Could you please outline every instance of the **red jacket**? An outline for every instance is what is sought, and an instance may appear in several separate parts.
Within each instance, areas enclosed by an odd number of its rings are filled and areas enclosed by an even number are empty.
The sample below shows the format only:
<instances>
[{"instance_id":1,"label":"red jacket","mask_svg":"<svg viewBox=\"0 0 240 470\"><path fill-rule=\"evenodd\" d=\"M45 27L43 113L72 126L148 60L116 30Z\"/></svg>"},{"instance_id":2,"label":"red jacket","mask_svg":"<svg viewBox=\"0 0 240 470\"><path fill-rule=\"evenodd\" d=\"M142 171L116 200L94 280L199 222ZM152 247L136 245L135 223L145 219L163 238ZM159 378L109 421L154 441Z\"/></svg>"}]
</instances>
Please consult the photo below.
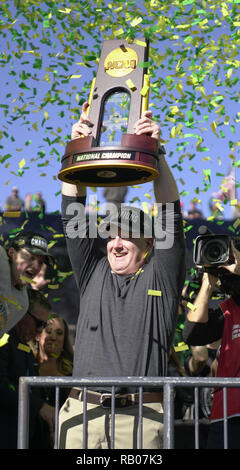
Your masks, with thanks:
<instances>
[{"instance_id":1,"label":"red jacket","mask_svg":"<svg viewBox=\"0 0 240 470\"><path fill-rule=\"evenodd\" d=\"M220 351L220 355L218 360L217 377L240 377L240 307L236 305L233 299L229 298L221 303L220 306L224 315L224 326ZM227 416L235 416L240 415L240 388L227 388ZM223 389L215 389L211 415L211 421L219 420L223 419Z\"/></svg>"}]
</instances>

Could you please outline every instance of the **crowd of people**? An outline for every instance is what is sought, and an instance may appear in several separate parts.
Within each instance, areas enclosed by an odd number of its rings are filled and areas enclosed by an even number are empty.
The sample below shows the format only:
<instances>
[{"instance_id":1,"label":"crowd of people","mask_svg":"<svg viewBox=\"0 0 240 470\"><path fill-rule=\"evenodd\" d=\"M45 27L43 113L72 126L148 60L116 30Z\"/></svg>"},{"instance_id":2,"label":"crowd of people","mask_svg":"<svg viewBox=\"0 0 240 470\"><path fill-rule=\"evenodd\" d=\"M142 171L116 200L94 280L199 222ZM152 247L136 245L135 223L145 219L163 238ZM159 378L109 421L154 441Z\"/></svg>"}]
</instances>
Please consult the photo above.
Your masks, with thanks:
<instances>
[{"instance_id":1,"label":"crowd of people","mask_svg":"<svg viewBox=\"0 0 240 470\"><path fill-rule=\"evenodd\" d=\"M11 193L7 198L4 205L4 211L9 212L20 212L24 211L29 212L40 212L44 214L46 211L46 202L43 197L41 191L36 191L36 194L27 193L24 200L19 193L19 188L13 185Z\"/></svg>"},{"instance_id":2,"label":"crowd of people","mask_svg":"<svg viewBox=\"0 0 240 470\"><path fill-rule=\"evenodd\" d=\"M99 235L107 233L105 254L100 257L96 249L97 240L89 236L90 226L86 235L81 236L81 230L85 230L85 217L82 211L72 219L71 204L86 204L86 188L78 184L62 183L62 219L68 253L72 266L79 295L79 313L74 344L70 341L69 329L64 316L57 316L42 289L45 284L45 268L54 262L46 239L38 233L20 232L0 249L0 449L17 448L18 394L18 381L20 376L126 377L201 376L238 377L240 337L237 330L240 304L237 288L226 292L226 299L213 311L208 304L219 279L217 275L204 273L199 291L190 309L185 286L185 243L181 208L177 186L164 155L160 154L158 162L159 176L153 183L155 199L161 208L155 218L160 217L166 240L159 239L155 233L145 235L146 224L153 225L140 208L131 207L123 211L119 210L99 224ZM137 449L139 436L139 387L120 385L115 388L115 449ZM30 397L29 449L54 448L55 401L53 389L46 387L34 387ZM110 447L111 435L111 386L89 386L87 394L87 448L105 449ZM59 421L59 449L83 449L84 394L82 389L74 387L70 390L61 389ZM143 449L159 449L163 447L163 393L161 387L147 386L142 392L143 412ZM211 391L211 396L203 389L200 404L200 418L210 423L208 436L203 436L203 447L223 448L222 392L218 390ZM188 422L195 416L193 390L181 388L175 393L175 421ZM240 448L236 438L240 420L239 397L238 389L231 389L228 400L229 418L229 447ZM146 135L159 142L160 130L150 111L145 111L134 127L136 135ZM84 103L80 120L72 127L72 140L92 133L87 114L88 103ZM240 252L233 244L231 264L220 266L236 280L240 275ZM174 343L177 321L183 323L182 333L185 355L180 357ZM176 426L176 448L189 447L182 440L180 445ZM75 236L77 224L79 236Z\"/></svg>"}]
</instances>

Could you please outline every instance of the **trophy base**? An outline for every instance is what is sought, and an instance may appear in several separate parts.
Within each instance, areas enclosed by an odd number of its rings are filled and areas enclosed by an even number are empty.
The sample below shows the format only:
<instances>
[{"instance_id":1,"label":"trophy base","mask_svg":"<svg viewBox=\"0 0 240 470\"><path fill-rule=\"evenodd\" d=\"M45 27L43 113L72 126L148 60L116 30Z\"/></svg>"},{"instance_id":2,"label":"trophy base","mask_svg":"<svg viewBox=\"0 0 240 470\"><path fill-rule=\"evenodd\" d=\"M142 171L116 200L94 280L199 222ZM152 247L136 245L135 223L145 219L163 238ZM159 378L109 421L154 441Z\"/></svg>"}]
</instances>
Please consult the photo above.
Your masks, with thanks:
<instances>
[{"instance_id":1,"label":"trophy base","mask_svg":"<svg viewBox=\"0 0 240 470\"><path fill-rule=\"evenodd\" d=\"M137 136L129 134L122 135L122 145L111 147L92 147L94 141L92 137L83 137L70 142L67 146L65 154L62 159L62 167L57 177L62 181L72 184L80 183L84 186L100 187L111 186L124 186L138 184L142 184L153 180L158 177L157 162L158 158L157 149L157 141L149 136Z\"/></svg>"},{"instance_id":2,"label":"trophy base","mask_svg":"<svg viewBox=\"0 0 240 470\"><path fill-rule=\"evenodd\" d=\"M63 181L72 184L80 183L84 186L102 187L113 186L124 186L138 184L142 184L157 178L159 172L150 167L144 166L141 167L138 165L121 162L122 163L109 162L106 164L88 163L88 164L71 167L64 171L64 170L59 172L58 178Z\"/></svg>"}]
</instances>

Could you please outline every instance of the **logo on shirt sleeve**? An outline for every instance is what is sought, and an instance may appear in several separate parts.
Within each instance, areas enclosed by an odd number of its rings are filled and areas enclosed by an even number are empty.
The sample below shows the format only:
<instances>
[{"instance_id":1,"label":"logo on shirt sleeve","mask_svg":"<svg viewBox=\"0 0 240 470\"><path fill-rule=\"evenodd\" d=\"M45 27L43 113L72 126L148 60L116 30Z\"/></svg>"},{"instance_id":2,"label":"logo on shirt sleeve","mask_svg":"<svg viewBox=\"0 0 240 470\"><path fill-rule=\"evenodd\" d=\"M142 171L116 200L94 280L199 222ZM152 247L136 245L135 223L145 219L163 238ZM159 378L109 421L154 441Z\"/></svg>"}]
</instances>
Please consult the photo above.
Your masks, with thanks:
<instances>
[{"instance_id":1,"label":"logo on shirt sleeve","mask_svg":"<svg viewBox=\"0 0 240 470\"><path fill-rule=\"evenodd\" d=\"M236 339L240 337L240 324L234 324L232 330L232 340Z\"/></svg>"}]
</instances>

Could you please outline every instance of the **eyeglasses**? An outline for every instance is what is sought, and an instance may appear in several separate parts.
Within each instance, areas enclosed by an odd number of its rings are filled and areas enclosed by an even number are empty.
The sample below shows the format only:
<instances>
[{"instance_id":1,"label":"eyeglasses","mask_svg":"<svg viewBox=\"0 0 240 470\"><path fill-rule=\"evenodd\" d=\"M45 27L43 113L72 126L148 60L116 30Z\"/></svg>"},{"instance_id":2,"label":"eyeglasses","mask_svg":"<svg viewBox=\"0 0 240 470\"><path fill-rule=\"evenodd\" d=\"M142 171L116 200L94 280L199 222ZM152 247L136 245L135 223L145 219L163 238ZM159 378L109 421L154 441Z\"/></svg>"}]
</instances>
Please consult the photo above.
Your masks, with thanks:
<instances>
[{"instance_id":1,"label":"eyeglasses","mask_svg":"<svg viewBox=\"0 0 240 470\"><path fill-rule=\"evenodd\" d=\"M47 324L48 323L44 321L37 318L28 311L27 313L34 319L36 326L37 329L42 329L46 328Z\"/></svg>"}]
</instances>

